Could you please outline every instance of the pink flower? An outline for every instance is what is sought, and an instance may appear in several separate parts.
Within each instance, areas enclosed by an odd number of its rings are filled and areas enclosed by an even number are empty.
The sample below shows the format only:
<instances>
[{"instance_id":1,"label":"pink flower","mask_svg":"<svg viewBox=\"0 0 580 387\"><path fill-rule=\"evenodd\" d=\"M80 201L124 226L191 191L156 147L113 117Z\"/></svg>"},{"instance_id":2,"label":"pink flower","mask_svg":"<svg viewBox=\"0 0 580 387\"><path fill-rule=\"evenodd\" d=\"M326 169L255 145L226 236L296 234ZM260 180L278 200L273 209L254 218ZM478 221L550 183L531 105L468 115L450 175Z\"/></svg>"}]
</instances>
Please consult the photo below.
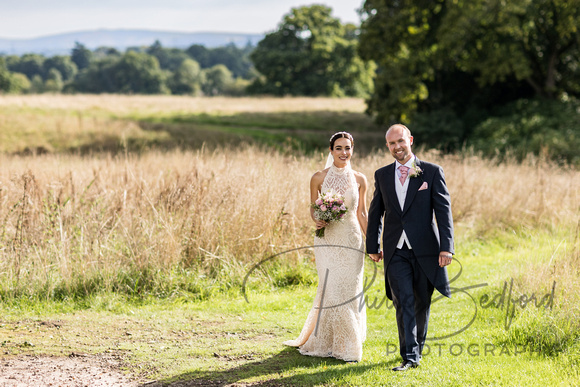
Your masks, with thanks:
<instances>
[{"instance_id":1,"label":"pink flower","mask_svg":"<svg viewBox=\"0 0 580 387\"><path fill-rule=\"evenodd\" d=\"M321 205L320 208L322 211L327 211L327 207L325 205Z\"/></svg>"},{"instance_id":2,"label":"pink flower","mask_svg":"<svg viewBox=\"0 0 580 387\"><path fill-rule=\"evenodd\" d=\"M315 203L316 205L321 206L323 203L322 198L321 200L320 198L316 200Z\"/></svg>"}]
</instances>

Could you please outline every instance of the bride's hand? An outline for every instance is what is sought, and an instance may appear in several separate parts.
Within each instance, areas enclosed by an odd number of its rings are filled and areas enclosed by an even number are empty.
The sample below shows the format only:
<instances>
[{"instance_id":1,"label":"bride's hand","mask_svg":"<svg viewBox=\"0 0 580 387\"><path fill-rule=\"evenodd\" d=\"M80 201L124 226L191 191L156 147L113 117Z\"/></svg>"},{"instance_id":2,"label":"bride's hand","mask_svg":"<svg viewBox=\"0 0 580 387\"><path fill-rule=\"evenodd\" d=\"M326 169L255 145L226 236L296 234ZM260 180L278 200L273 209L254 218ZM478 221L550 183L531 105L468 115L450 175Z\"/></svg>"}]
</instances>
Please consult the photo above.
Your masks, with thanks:
<instances>
[{"instance_id":1,"label":"bride's hand","mask_svg":"<svg viewBox=\"0 0 580 387\"><path fill-rule=\"evenodd\" d=\"M320 229L325 227L329 224L327 222L320 220L315 220L316 228L316 229Z\"/></svg>"}]
</instances>

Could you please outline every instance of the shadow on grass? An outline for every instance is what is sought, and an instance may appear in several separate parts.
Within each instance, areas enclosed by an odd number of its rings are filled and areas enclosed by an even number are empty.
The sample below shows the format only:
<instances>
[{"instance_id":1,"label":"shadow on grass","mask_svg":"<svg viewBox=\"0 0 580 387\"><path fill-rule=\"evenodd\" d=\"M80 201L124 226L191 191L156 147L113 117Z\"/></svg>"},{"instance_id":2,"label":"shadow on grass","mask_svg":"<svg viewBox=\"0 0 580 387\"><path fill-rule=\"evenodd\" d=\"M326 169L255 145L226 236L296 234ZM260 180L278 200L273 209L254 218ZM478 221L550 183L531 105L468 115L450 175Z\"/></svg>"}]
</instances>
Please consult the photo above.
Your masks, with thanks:
<instances>
[{"instance_id":1,"label":"shadow on grass","mask_svg":"<svg viewBox=\"0 0 580 387\"><path fill-rule=\"evenodd\" d=\"M332 111L314 111L272 112L242 112L226 114L188 113L173 113L169 115L159 115L136 118L143 121L182 124L191 124L246 127L253 128L276 129L292 129L299 130L304 129L312 131L323 131L328 130L341 131L356 128L361 132L375 131L379 127L370 116L363 113Z\"/></svg>"},{"instance_id":2,"label":"shadow on grass","mask_svg":"<svg viewBox=\"0 0 580 387\"><path fill-rule=\"evenodd\" d=\"M369 364L361 363L348 363L332 358L326 358L303 356L294 348L286 348L277 354L265 359L242 364L225 370L207 371L198 371L179 375L167 380L150 383L146 386L154 385L175 387L196 386L223 386L235 383L244 383L245 380L257 378L259 380L247 381L253 386L281 386L292 385L309 386L339 383L346 375L361 374L377 368L384 369L389 369L398 364L397 360ZM289 376L284 376L283 373L293 373ZM226 358L226 361L236 360Z\"/></svg>"},{"instance_id":3,"label":"shadow on grass","mask_svg":"<svg viewBox=\"0 0 580 387\"><path fill-rule=\"evenodd\" d=\"M202 146L212 148L224 146L231 147L242 143L266 145L281 151L301 151L306 152L325 151L328 146L328 140L332 134L341 131L347 131L354 135L357 152L363 155L384 144L384 130L370 121L367 116L353 118L354 113L307 112L309 113L244 113L228 116L191 115L187 116L155 117L140 119L138 123L142 130L149 132L164 133L168 136L158 146L165 148L198 149ZM310 121L301 119L306 115L317 117Z\"/></svg>"},{"instance_id":4,"label":"shadow on grass","mask_svg":"<svg viewBox=\"0 0 580 387\"><path fill-rule=\"evenodd\" d=\"M162 113L155 115L110 117L111 122L98 125L90 131L76 130L70 129L71 136L58 136L44 135L34 139L24 139L23 147L14 149L10 152L21 155L36 155L57 153L86 155L134 153L143 153L153 150L167 151L178 150L197 150L202 148L211 150L251 145L265 146L283 152L301 153L305 154L327 150L329 136L338 131L348 131L354 135L357 154L363 156L378 147L384 146L384 130L375 124L370 117L362 113L322 111L308 112L244 112L224 115L169 113ZM110 131L113 121L118 130ZM53 117L57 122L60 117Z\"/></svg>"}]
</instances>

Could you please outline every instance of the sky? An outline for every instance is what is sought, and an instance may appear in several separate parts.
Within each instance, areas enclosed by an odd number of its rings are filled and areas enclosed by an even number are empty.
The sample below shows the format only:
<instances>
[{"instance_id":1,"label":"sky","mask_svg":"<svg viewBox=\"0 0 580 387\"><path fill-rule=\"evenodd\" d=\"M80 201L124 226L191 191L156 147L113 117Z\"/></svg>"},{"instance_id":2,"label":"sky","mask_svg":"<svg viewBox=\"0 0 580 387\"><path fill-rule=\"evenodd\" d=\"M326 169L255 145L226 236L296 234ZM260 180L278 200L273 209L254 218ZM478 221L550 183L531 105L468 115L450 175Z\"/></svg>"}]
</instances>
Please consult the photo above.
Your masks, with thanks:
<instances>
[{"instance_id":1,"label":"sky","mask_svg":"<svg viewBox=\"0 0 580 387\"><path fill-rule=\"evenodd\" d=\"M77 31L101 29L139 29L190 32L214 32L265 33L275 30L285 14L293 7L316 4L323 4L332 8L334 17L338 18L344 23L348 22L356 24L361 23L357 11L365 0L200 0L36 0L0 0L0 38L30 38Z\"/></svg>"}]
</instances>

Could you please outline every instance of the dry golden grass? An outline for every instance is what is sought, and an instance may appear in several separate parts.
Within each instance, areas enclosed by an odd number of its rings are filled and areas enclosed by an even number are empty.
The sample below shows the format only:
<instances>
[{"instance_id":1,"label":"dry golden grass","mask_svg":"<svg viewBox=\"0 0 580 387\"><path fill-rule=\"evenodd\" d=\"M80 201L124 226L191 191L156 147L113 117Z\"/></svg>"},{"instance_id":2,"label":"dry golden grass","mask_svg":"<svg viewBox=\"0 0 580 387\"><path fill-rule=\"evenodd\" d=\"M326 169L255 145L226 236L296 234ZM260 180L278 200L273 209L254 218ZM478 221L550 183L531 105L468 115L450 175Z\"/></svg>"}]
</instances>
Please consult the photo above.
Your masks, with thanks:
<instances>
[{"instance_id":1,"label":"dry golden grass","mask_svg":"<svg viewBox=\"0 0 580 387\"><path fill-rule=\"evenodd\" d=\"M72 284L79 278L104 277L104 282L111 281L118 272L144 269L169 270L179 264L212 270L242 263L273 250L299 244L309 232L301 215L307 195L301 188L308 185L308 164L264 151L247 149L237 151L182 153L152 153L142 157L110 158L84 158L69 156L3 157L0 181L1 216L3 220L0 242L3 248L0 269L1 283L23 289L31 284L55 286L61 284ZM286 180L280 178L283 173L294 177Z\"/></svg>"},{"instance_id":2,"label":"dry golden grass","mask_svg":"<svg viewBox=\"0 0 580 387\"><path fill-rule=\"evenodd\" d=\"M0 156L0 215L3 223L0 232L0 294L90 292L97 288L116 289L122 276L124 285L137 287L141 273L154 279L157 272L168 273L176 268L194 267L205 275L218 279L241 276L248 266L273 253L312 243L312 225L308 215L308 184L311 174L323 165L325 156L292 156L291 149L284 155L257 147L223 148L213 151L147 151L147 144L168 142L169 132L143 130L135 121L111 117L152 116L188 113L217 115L326 112L331 116L344 112L360 114L366 109L362 99L304 98L200 98L173 96L75 95L28 95L24 96L0 96L0 152L25 154L28 146L39 156ZM426 153L418 151L419 157L442 165L446 173L458 235L464 238L492 238L498 230L569 230L562 247L553 246L554 258L531 275L521 274L520 283L533 285L534 281L565 277L571 288L578 288L578 226L580 215L580 171L563 169L537 158L530 158L524 163L487 161L475 156L443 156L433 151ZM370 198L374 171L392 160L383 153L360 158L355 152L353 167L366 174L371 183ZM126 149L121 143L127 139L138 145L145 144L143 153L112 156L97 151ZM97 152L93 158L60 154L84 149ZM296 259L302 252L287 258ZM327 140L321 133L321 144Z\"/></svg>"},{"instance_id":3,"label":"dry golden grass","mask_svg":"<svg viewBox=\"0 0 580 387\"><path fill-rule=\"evenodd\" d=\"M547 293L554 282L557 282L557 294L563 297L558 301L568 317L580 315L580 172L570 168L563 168L540 159L529 157L526 163L507 162L498 165L475 157L452 161L446 173L452 194L454 218L463 236L480 237L485 241L506 230L514 233L516 247L512 242L506 243L505 249L517 248L519 243L536 245L536 250L526 250L526 256L512 263L504 276L514 278L516 290L524 294Z\"/></svg>"},{"instance_id":4,"label":"dry golden grass","mask_svg":"<svg viewBox=\"0 0 580 387\"><path fill-rule=\"evenodd\" d=\"M0 289L4 295L40 292L48 297L55 292L91 292L91 286L115 290L120 273L168 272L178 267L193 267L206 275L222 279L232 275L240 276L248 266L274 253L311 244L313 231L308 209L308 187L311 174L323 165L324 155L313 157L284 155L255 147L240 149L202 150L194 152L152 152L137 156L105 156L89 158L53 155L33 156L0 156L0 215L2 222L0 233ZM475 157L440 156L433 152L418 156L443 166L451 194L456 227L462 235L485 237L490 231L501 229L536 228L577 230L580 198L580 171L560 169L550 164L533 160L523 165L508 163L499 166ZM357 159L355 154L352 167L366 174L372 187L374 170L391 161L389 157L379 154ZM577 276L577 268L570 259L567 275Z\"/></svg>"},{"instance_id":5,"label":"dry golden grass","mask_svg":"<svg viewBox=\"0 0 580 387\"><path fill-rule=\"evenodd\" d=\"M10 112L0 113L0 152L9 153L56 153L76 151L84 151L122 148L127 141L146 143L151 140L162 141L168 137L167 133L159 132L148 132L143 130L134 122L126 120L115 120L104 117L93 117L67 113L44 115L31 111L14 114Z\"/></svg>"}]
</instances>

